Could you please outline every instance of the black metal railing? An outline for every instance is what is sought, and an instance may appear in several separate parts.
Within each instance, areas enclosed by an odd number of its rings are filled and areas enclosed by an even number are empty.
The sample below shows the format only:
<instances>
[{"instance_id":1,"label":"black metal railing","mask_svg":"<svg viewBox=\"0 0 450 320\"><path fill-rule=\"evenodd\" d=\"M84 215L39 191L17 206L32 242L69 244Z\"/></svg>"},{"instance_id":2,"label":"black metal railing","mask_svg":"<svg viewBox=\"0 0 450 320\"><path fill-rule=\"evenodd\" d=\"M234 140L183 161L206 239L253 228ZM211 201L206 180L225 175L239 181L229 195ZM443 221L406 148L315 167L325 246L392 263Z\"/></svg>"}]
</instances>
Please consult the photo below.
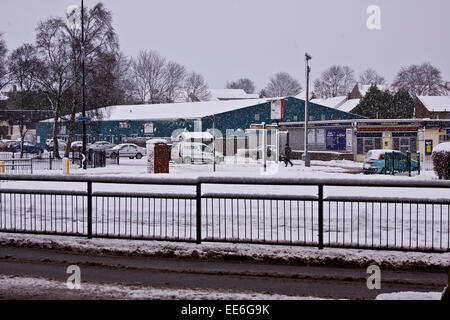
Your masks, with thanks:
<instances>
[{"instance_id":1,"label":"black metal railing","mask_svg":"<svg viewBox=\"0 0 450 320\"><path fill-rule=\"evenodd\" d=\"M351 179L256 178L203 177L195 178L131 178L64 176L24 176L2 175L0 179L0 231L7 232L70 235L104 238L160 240L196 242L220 242L298 245L323 247L384 249L416 251L450 252L450 199L447 195L450 187L450 181L373 180ZM431 198L380 196L379 191L391 194L390 190L436 190ZM360 194L363 189L370 193L375 196ZM445 196L436 197L437 192Z\"/></svg>"}]
</instances>

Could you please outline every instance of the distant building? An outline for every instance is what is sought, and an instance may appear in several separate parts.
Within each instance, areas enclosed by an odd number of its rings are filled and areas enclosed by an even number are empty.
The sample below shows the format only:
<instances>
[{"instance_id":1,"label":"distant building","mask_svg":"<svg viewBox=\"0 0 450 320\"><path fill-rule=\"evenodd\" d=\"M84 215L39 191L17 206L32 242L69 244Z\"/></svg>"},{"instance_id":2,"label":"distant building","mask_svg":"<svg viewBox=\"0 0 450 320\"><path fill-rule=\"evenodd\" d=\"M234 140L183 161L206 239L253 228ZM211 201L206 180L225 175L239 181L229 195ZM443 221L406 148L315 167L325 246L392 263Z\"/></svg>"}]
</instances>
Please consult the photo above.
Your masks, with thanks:
<instances>
[{"instance_id":1,"label":"distant building","mask_svg":"<svg viewBox=\"0 0 450 320\"><path fill-rule=\"evenodd\" d=\"M211 101L224 101L237 100L254 99L258 99L260 95L256 94L248 94L242 89L210 89L211 97Z\"/></svg>"},{"instance_id":2,"label":"distant building","mask_svg":"<svg viewBox=\"0 0 450 320\"><path fill-rule=\"evenodd\" d=\"M144 105L112 106L97 110L102 116L101 120L93 120L87 123L87 138L89 143L101 140L106 140L118 145L126 138L133 138L144 137L169 138L176 137L184 131L197 132L210 131L213 127L213 116L215 116L214 127L224 136L233 136L245 131L254 123L264 123L268 124L277 123L271 116L273 99L249 99L245 100L232 100L166 104ZM309 109L309 121L348 119L362 119L362 117L317 104L311 103ZM304 121L305 113L305 101L294 97L281 98L284 103L284 118L278 122ZM53 127L53 118L37 123L37 139L40 144L52 137ZM69 130L69 124L65 121L59 122L58 137L66 140ZM81 122L76 122L73 140L81 140Z\"/></svg>"},{"instance_id":3,"label":"distant building","mask_svg":"<svg viewBox=\"0 0 450 320\"><path fill-rule=\"evenodd\" d=\"M415 118L432 119L450 119L450 96L419 96L414 99L415 101Z\"/></svg>"}]
</instances>

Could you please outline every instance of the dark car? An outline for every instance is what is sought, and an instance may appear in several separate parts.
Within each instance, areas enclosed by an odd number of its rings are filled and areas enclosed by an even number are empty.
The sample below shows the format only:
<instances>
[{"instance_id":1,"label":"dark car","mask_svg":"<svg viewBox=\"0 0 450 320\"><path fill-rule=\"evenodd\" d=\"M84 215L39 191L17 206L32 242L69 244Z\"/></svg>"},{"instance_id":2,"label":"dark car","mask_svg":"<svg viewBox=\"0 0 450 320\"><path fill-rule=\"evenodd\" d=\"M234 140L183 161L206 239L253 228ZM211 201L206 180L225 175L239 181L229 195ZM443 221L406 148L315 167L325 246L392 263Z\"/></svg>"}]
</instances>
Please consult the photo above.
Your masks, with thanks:
<instances>
[{"instance_id":1,"label":"dark car","mask_svg":"<svg viewBox=\"0 0 450 320\"><path fill-rule=\"evenodd\" d=\"M41 154L44 152L43 148L40 147L30 142L26 141L25 141L23 145L23 151L24 153L33 154ZM14 142L10 144L10 151L13 152L21 152L21 142L19 141L14 141Z\"/></svg>"}]
</instances>

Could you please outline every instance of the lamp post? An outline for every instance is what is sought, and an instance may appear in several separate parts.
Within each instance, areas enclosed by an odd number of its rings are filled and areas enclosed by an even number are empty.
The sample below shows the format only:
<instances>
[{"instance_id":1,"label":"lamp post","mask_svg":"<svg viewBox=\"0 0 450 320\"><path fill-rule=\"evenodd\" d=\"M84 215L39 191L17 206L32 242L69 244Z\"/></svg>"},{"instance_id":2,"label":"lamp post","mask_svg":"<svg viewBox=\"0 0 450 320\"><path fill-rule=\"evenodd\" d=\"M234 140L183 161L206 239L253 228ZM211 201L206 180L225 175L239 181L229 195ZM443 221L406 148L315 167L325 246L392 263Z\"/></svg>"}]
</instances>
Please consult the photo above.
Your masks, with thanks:
<instances>
[{"instance_id":1,"label":"lamp post","mask_svg":"<svg viewBox=\"0 0 450 320\"><path fill-rule=\"evenodd\" d=\"M86 107L85 84L85 47L84 12L84 0L81 0L81 22L82 52L81 56L82 62L82 117L86 119ZM83 169L87 171L87 163L86 158L87 154L86 149L87 142L86 135L86 121L82 121L82 128L83 142L82 151L84 156Z\"/></svg>"},{"instance_id":2,"label":"lamp post","mask_svg":"<svg viewBox=\"0 0 450 320\"><path fill-rule=\"evenodd\" d=\"M78 6L74 5L69 6L67 10L67 20L69 27L75 30L81 28L81 47L82 77L82 135L82 147L83 163L82 167L86 170L87 169L86 154L86 147L87 143L86 134L86 108L85 85L85 43L84 10L84 0L81 0L81 8L78 8Z\"/></svg>"},{"instance_id":3,"label":"lamp post","mask_svg":"<svg viewBox=\"0 0 450 320\"><path fill-rule=\"evenodd\" d=\"M305 167L310 167L311 165L310 160L310 156L308 152L308 122L309 114L308 110L309 104L309 75L311 70L309 66L309 61L313 58L307 53L305 53L306 71L306 92L305 113L305 123L304 128L305 126L304 141L304 152L303 159L305 163Z\"/></svg>"}]
</instances>

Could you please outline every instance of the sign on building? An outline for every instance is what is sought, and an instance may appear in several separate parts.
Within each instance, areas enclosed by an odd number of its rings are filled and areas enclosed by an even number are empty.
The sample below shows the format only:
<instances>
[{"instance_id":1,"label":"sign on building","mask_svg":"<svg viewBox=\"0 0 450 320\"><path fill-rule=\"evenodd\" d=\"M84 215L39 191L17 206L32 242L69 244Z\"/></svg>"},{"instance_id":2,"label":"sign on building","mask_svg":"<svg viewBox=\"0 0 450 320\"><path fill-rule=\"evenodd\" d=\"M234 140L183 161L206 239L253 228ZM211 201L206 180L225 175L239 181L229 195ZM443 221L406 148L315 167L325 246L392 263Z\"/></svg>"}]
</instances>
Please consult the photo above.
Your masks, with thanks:
<instances>
[{"instance_id":1,"label":"sign on building","mask_svg":"<svg viewBox=\"0 0 450 320\"><path fill-rule=\"evenodd\" d=\"M153 123L147 123L145 124L144 125L144 134L153 134L154 132L154 127Z\"/></svg>"},{"instance_id":2,"label":"sign on building","mask_svg":"<svg viewBox=\"0 0 450 320\"><path fill-rule=\"evenodd\" d=\"M346 151L348 152L352 152L353 150L352 146L353 144L353 131L350 127L350 129L346 129Z\"/></svg>"},{"instance_id":3,"label":"sign on building","mask_svg":"<svg viewBox=\"0 0 450 320\"><path fill-rule=\"evenodd\" d=\"M276 100L271 102L271 119L274 120L284 120L285 116L285 104L284 100Z\"/></svg>"},{"instance_id":4,"label":"sign on building","mask_svg":"<svg viewBox=\"0 0 450 320\"><path fill-rule=\"evenodd\" d=\"M432 155L433 149L433 140L425 140L425 155Z\"/></svg>"}]
</instances>

